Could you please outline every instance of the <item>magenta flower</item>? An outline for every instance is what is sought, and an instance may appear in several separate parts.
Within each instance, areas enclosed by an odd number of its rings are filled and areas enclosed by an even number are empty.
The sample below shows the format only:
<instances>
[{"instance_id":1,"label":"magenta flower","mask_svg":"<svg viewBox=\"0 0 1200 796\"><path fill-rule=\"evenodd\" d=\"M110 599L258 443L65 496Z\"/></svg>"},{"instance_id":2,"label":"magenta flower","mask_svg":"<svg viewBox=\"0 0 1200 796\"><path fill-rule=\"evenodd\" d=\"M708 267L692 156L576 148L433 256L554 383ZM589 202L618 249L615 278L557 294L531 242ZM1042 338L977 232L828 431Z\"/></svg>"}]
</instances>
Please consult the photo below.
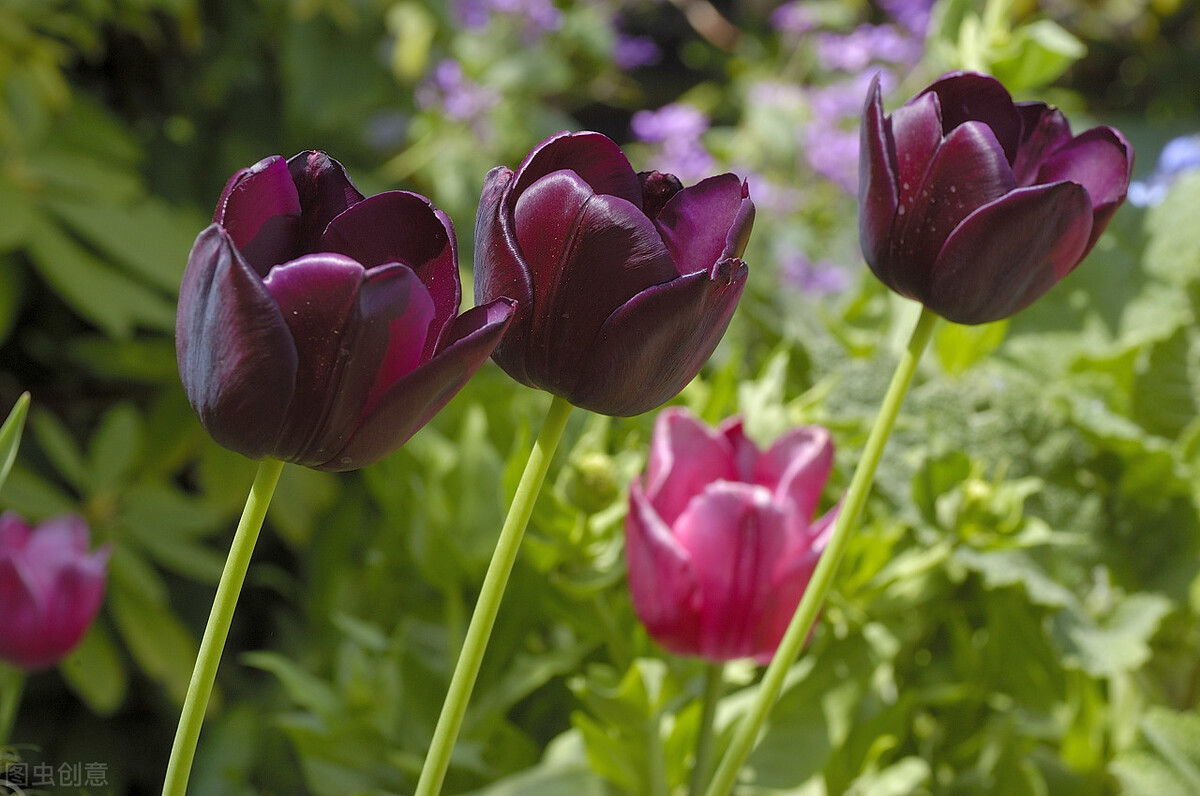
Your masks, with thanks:
<instances>
[{"instance_id":1,"label":"magenta flower","mask_svg":"<svg viewBox=\"0 0 1200 796\"><path fill-rule=\"evenodd\" d=\"M214 223L197 237L182 283L176 328L178 365L185 390L202 423L218 443L252 458L270 457L324 470L345 470L365 466L392 453L444 406L489 356L511 319L512 303L500 298L458 316L460 291L455 234L449 218L418 194L394 190L364 199L336 161L319 152L302 152L286 162L276 155L238 172L229 181L215 211Z\"/></svg>"},{"instance_id":2,"label":"magenta flower","mask_svg":"<svg viewBox=\"0 0 1200 796\"><path fill-rule=\"evenodd\" d=\"M816 426L798 428L782 436L764 453L744 435L740 419L734 418L712 430L682 408L668 408L657 417L644 483L633 482L625 529L629 586L635 611L652 637L673 653L699 656L713 662L752 657L765 664L773 655L806 588L832 528L836 507L814 522L813 517L832 465L833 448L828 431Z\"/></svg>"},{"instance_id":3,"label":"magenta flower","mask_svg":"<svg viewBox=\"0 0 1200 796\"><path fill-rule=\"evenodd\" d=\"M508 296L518 303L512 326L493 356L514 379L562 397L580 407L610 415L634 415L653 409L673 397L696 375L721 338L740 297L748 271L741 258L752 226L754 210L746 184L733 174L716 175L685 189L674 176L657 172L636 174L617 145L601 134L588 132L554 135L535 148L515 172L501 166L486 176L476 224L475 297L480 304Z\"/></svg>"},{"instance_id":4,"label":"magenta flower","mask_svg":"<svg viewBox=\"0 0 1200 796\"><path fill-rule=\"evenodd\" d=\"M85 521L77 515L60 516L33 528L13 512L0 514L0 658L26 670L42 669L56 663L78 644L95 617L102 601L109 550L105 548L89 553L89 532Z\"/></svg>"},{"instance_id":5,"label":"magenta flower","mask_svg":"<svg viewBox=\"0 0 1200 796\"><path fill-rule=\"evenodd\" d=\"M870 87L862 121L859 171L860 241L868 265L886 285L952 321L973 325L1009 317L1037 299L1081 263L1126 195L1134 158L1133 149L1117 130L1099 126L1073 137L1063 113L1041 102L1015 103L999 81L982 74L956 72L942 77L892 114L884 116L878 80Z\"/></svg>"}]
</instances>

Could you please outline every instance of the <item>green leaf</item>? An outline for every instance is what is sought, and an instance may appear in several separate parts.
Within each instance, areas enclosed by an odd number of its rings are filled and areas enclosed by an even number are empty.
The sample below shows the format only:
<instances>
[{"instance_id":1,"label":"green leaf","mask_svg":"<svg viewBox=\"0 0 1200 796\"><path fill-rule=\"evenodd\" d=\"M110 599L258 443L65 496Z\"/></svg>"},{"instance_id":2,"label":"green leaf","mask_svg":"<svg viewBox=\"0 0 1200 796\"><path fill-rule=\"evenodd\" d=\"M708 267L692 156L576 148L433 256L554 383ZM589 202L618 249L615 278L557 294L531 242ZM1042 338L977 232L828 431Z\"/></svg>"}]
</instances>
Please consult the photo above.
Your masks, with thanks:
<instances>
[{"instance_id":1,"label":"green leaf","mask_svg":"<svg viewBox=\"0 0 1200 796\"><path fill-rule=\"evenodd\" d=\"M145 284L172 294L178 291L190 248L197 233L204 225L203 219L192 214L172 207L159 199L148 198L131 205L120 205L65 196L51 196L46 203L47 208L76 233Z\"/></svg>"},{"instance_id":2,"label":"green leaf","mask_svg":"<svg viewBox=\"0 0 1200 796\"><path fill-rule=\"evenodd\" d=\"M1200 716L1175 712L1161 706L1152 706L1141 721L1141 744L1136 748L1119 754L1111 764L1111 770L1121 784L1126 796L1193 796L1200 791Z\"/></svg>"},{"instance_id":3,"label":"green leaf","mask_svg":"<svg viewBox=\"0 0 1200 796\"><path fill-rule=\"evenodd\" d=\"M987 356L999 347L1004 341L1009 325L1008 319L997 322L973 326L951 323L940 324L933 341L933 347L940 363L947 373L957 376L965 372L973 365Z\"/></svg>"},{"instance_id":4,"label":"green leaf","mask_svg":"<svg viewBox=\"0 0 1200 796\"><path fill-rule=\"evenodd\" d=\"M160 331L170 331L174 328L175 310L174 303L157 292L115 270L54 226L42 222L29 242L29 254L38 272L69 306L114 338L128 338L137 326Z\"/></svg>"},{"instance_id":5,"label":"green leaf","mask_svg":"<svg viewBox=\"0 0 1200 796\"><path fill-rule=\"evenodd\" d=\"M1119 602L1110 615L1097 623L1077 608L1068 608L1055 614L1052 621L1053 637L1060 648L1067 666L1078 667L1096 677L1111 677L1121 673L1135 671L1148 661L1153 653L1148 643L1158 629L1163 619L1172 609L1172 602L1164 596L1146 593L1136 593Z\"/></svg>"},{"instance_id":6,"label":"green leaf","mask_svg":"<svg viewBox=\"0 0 1200 796\"><path fill-rule=\"evenodd\" d=\"M339 481L333 474L300 467L287 466L283 469L275 494L268 511L269 520L286 540L295 546L302 547L309 543L324 513L339 496Z\"/></svg>"},{"instance_id":7,"label":"green leaf","mask_svg":"<svg viewBox=\"0 0 1200 796\"><path fill-rule=\"evenodd\" d=\"M112 490L123 483L137 461L141 445L142 431L141 419L136 409L131 404L123 403L115 406L105 414L90 442L87 467L92 488L98 490Z\"/></svg>"},{"instance_id":8,"label":"green leaf","mask_svg":"<svg viewBox=\"0 0 1200 796\"><path fill-rule=\"evenodd\" d=\"M985 587L989 589L997 589L1019 584L1023 586L1031 602L1035 604L1051 607L1071 606L1077 602L1070 590L1053 580L1033 559L1026 550L1000 550L982 551L967 547L960 547L954 551L953 559L982 576Z\"/></svg>"},{"instance_id":9,"label":"green leaf","mask_svg":"<svg viewBox=\"0 0 1200 796\"><path fill-rule=\"evenodd\" d=\"M1087 53L1086 45L1054 22L1044 19L1017 28L1007 45L991 63L992 73L1011 91L1015 93L1043 87L1050 84Z\"/></svg>"},{"instance_id":10,"label":"green leaf","mask_svg":"<svg viewBox=\"0 0 1200 796\"><path fill-rule=\"evenodd\" d=\"M38 410L33 413L31 423L35 439L58 473L72 486L82 492L90 487L87 468L83 455L71 434L57 417L47 411Z\"/></svg>"},{"instance_id":11,"label":"green leaf","mask_svg":"<svg viewBox=\"0 0 1200 796\"><path fill-rule=\"evenodd\" d=\"M0 487L2 487L8 476L16 459L30 403L30 394L26 391L18 398L6 419L0 427Z\"/></svg>"},{"instance_id":12,"label":"green leaf","mask_svg":"<svg viewBox=\"0 0 1200 796\"><path fill-rule=\"evenodd\" d=\"M0 255L0 344L5 343L12 331L18 318L21 302L25 293L25 270L12 255ZM1 198L0 200L0 206L4 206Z\"/></svg>"},{"instance_id":13,"label":"green leaf","mask_svg":"<svg viewBox=\"0 0 1200 796\"><path fill-rule=\"evenodd\" d=\"M168 696L175 705L182 705L194 666L199 645L180 620L163 604L141 599L117 581L111 584L109 600L113 617L130 653L146 673L165 687Z\"/></svg>"},{"instance_id":14,"label":"green leaf","mask_svg":"<svg viewBox=\"0 0 1200 796\"><path fill-rule=\"evenodd\" d=\"M59 671L73 691L83 699L91 710L102 715L110 715L123 703L128 687L128 675L116 646L109 633L98 620L92 626L80 643L59 665Z\"/></svg>"},{"instance_id":15,"label":"green leaf","mask_svg":"<svg viewBox=\"0 0 1200 796\"><path fill-rule=\"evenodd\" d=\"M1153 433L1169 438L1174 438L1195 419L1200 409L1200 347L1195 345L1194 332L1191 326L1183 326L1169 337L1152 345L1145 365L1137 371L1132 392L1132 418Z\"/></svg>"},{"instance_id":16,"label":"green leaf","mask_svg":"<svg viewBox=\"0 0 1200 796\"><path fill-rule=\"evenodd\" d=\"M961 451L955 450L939 456L931 456L926 460L913 478L913 499L925 518L932 522L937 522L937 499L962 484L971 474L971 465L969 457Z\"/></svg>"},{"instance_id":17,"label":"green leaf","mask_svg":"<svg viewBox=\"0 0 1200 796\"><path fill-rule=\"evenodd\" d=\"M242 664L270 672L276 676L293 702L320 716L332 716L340 712L343 706L337 694L326 681L312 674L284 656L262 651L245 653L238 658Z\"/></svg>"}]
</instances>

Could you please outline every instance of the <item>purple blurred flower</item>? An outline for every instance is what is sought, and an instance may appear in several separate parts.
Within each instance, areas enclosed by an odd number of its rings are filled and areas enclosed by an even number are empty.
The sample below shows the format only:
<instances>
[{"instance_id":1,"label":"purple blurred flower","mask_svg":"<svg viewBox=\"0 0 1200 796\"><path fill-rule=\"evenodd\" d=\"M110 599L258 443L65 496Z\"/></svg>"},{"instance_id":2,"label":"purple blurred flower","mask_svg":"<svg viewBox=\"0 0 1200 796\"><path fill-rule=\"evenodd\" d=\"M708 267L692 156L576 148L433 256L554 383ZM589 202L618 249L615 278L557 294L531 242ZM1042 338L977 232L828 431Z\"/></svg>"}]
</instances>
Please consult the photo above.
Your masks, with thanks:
<instances>
[{"instance_id":1,"label":"purple blurred flower","mask_svg":"<svg viewBox=\"0 0 1200 796\"><path fill-rule=\"evenodd\" d=\"M493 358L517 381L558 395L578 406L604 414L626 416L649 411L675 396L699 371L723 335L743 290L748 271L741 258L751 230L754 212L746 184L733 174L721 174L685 189L675 176L658 172L635 173L618 145L599 133L558 133L537 146L515 171L497 166L485 178L476 224L475 253L475 297L479 304L505 296L516 300L516 316Z\"/></svg>"},{"instance_id":2,"label":"purple blurred flower","mask_svg":"<svg viewBox=\"0 0 1200 796\"><path fill-rule=\"evenodd\" d=\"M1129 188L1129 202L1136 207L1147 207L1157 205L1165 199L1170 187L1178 177L1187 172L1200 169L1200 135L1194 134L1176 138L1167 143L1160 154L1155 170L1147 179L1133 182Z\"/></svg>"},{"instance_id":3,"label":"purple blurred flower","mask_svg":"<svg viewBox=\"0 0 1200 796\"><path fill-rule=\"evenodd\" d=\"M364 199L338 162L319 152L303 152L286 161L275 155L233 175L216 208L213 224L199 234L190 255L180 293L176 332L178 366L185 391L202 424L218 443L252 458L271 457L327 471L363 467L392 453L435 414L488 358L511 318L512 304L500 299L458 315L460 291L456 244L450 219L418 194L394 190Z\"/></svg>"},{"instance_id":4,"label":"purple blurred flower","mask_svg":"<svg viewBox=\"0 0 1200 796\"><path fill-rule=\"evenodd\" d=\"M617 33L615 38L613 52L613 60L618 69L625 71L644 66L656 64L661 60L661 51L653 39L645 36L636 36L623 33Z\"/></svg>"},{"instance_id":5,"label":"purple blurred flower","mask_svg":"<svg viewBox=\"0 0 1200 796\"><path fill-rule=\"evenodd\" d=\"M920 39L925 37L935 0L878 0L879 5L886 13L900 24L913 36Z\"/></svg>"},{"instance_id":6,"label":"purple blurred flower","mask_svg":"<svg viewBox=\"0 0 1200 796\"><path fill-rule=\"evenodd\" d=\"M873 82L863 113L860 154L859 225L862 251L873 272L890 288L952 321L974 325L1009 317L1037 299L1079 265L1125 198L1134 157L1132 148L1117 130L1099 126L1074 137L1063 113L1040 102L1015 103L1001 83L986 75L958 72L943 76L892 114L884 116L879 85Z\"/></svg>"},{"instance_id":7,"label":"purple blurred flower","mask_svg":"<svg viewBox=\"0 0 1200 796\"><path fill-rule=\"evenodd\" d=\"M784 283L788 285L806 297L815 298L843 292L849 285L850 277L846 270L827 260L813 261L802 253L793 250L785 253L779 258L780 266Z\"/></svg>"},{"instance_id":8,"label":"purple blurred flower","mask_svg":"<svg viewBox=\"0 0 1200 796\"><path fill-rule=\"evenodd\" d=\"M858 185L858 165L859 136L856 132L829 126L822 120L814 120L804 131L804 157L813 171L831 181L850 193L854 193Z\"/></svg>"},{"instance_id":9,"label":"purple blurred flower","mask_svg":"<svg viewBox=\"0 0 1200 796\"><path fill-rule=\"evenodd\" d=\"M558 29L562 23L562 13L551 0L456 0L454 7L455 13L463 27L470 29L477 29L487 26L494 17L500 16L516 22L522 31L522 37L527 41L533 41L541 35Z\"/></svg>"},{"instance_id":10,"label":"purple blurred flower","mask_svg":"<svg viewBox=\"0 0 1200 796\"><path fill-rule=\"evenodd\" d=\"M631 119L631 130L636 139L642 142L656 145L657 151L650 158L650 165L657 170L677 175L681 180L693 182L701 179L715 169L715 161L704 147L702 141L703 133L709 128L709 119L703 112L693 106L681 103L673 103L656 110L644 110L636 112Z\"/></svg>"},{"instance_id":11,"label":"purple blurred flower","mask_svg":"<svg viewBox=\"0 0 1200 796\"><path fill-rule=\"evenodd\" d=\"M467 79L460 63L452 59L444 59L437 64L432 75L417 88L415 95L417 106L424 110L438 110L448 119L455 121L477 121L500 101L500 95L496 91Z\"/></svg>"},{"instance_id":12,"label":"purple blurred flower","mask_svg":"<svg viewBox=\"0 0 1200 796\"><path fill-rule=\"evenodd\" d=\"M77 645L94 619L103 598L109 549L104 547L94 552L89 551L89 532L86 522L78 515L63 515L34 528L12 512L0 515L0 658L23 669L34 670L53 665Z\"/></svg>"},{"instance_id":13,"label":"purple blurred flower","mask_svg":"<svg viewBox=\"0 0 1200 796\"><path fill-rule=\"evenodd\" d=\"M770 20L772 26L782 33L799 36L817 29L821 23L820 15L813 8L811 3L804 0L793 0L779 6L771 13Z\"/></svg>"},{"instance_id":14,"label":"purple blurred flower","mask_svg":"<svg viewBox=\"0 0 1200 796\"><path fill-rule=\"evenodd\" d=\"M828 430L815 426L793 429L764 452L745 436L740 419L734 417L712 430L681 407L662 411L656 420L645 478L632 484L625 527L628 580L634 609L652 637L670 651L718 662L751 657L764 664L772 658L809 582L832 529L836 508L812 520L831 469L834 451Z\"/></svg>"},{"instance_id":15,"label":"purple blurred flower","mask_svg":"<svg viewBox=\"0 0 1200 796\"><path fill-rule=\"evenodd\" d=\"M825 69L858 73L873 63L898 64L916 63L920 58L923 50L921 43L891 26L863 24L848 34L823 32L815 36L818 58Z\"/></svg>"}]
</instances>

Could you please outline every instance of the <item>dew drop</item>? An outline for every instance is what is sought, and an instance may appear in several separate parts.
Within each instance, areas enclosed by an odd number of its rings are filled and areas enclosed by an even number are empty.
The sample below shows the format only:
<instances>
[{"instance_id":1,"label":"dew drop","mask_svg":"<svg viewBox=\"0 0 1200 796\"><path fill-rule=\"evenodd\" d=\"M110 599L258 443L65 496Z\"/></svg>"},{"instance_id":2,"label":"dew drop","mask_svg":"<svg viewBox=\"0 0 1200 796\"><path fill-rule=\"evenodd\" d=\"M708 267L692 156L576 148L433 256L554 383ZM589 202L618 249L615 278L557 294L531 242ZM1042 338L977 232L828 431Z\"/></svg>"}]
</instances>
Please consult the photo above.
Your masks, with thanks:
<instances>
[{"instance_id":1,"label":"dew drop","mask_svg":"<svg viewBox=\"0 0 1200 796\"><path fill-rule=\"evenodd\" d=\"M900 205L897 210L897 215L903 216L905 214L906 210L906 209L904 205Z\"/></svg>"}]
</instances>

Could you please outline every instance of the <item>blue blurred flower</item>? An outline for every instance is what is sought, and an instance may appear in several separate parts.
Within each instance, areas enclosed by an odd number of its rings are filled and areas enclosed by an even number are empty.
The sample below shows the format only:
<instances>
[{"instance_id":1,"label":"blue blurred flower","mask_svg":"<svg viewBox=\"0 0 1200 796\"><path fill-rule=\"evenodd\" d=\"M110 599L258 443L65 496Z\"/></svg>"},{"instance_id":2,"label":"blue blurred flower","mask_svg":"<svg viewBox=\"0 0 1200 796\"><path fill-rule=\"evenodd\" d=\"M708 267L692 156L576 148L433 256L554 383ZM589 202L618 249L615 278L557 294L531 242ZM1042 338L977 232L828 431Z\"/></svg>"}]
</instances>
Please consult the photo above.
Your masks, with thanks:
<instances>
[{"instance_id":1,"label":"blue blurred flower","mask_svg":"<svg viewBox=\"0 0 1200 796\"><path fill-rule=\"evenodd\" d=\"M1148 207L1159 204L1165 199L1170 187L1179 176L1187 172L1200 169L1200 133L1176 138L1168 142L1161 152L1154 172L1147 179L1132 182L1129 187L1128 200L1133 206Z\"/></svg>"},{"instance_id":2,"label":"blue blurred flower","mask_svg":"<svg viewBox=\"0 0 1200 796\"><path fill-rule=\"evenodd\" d=\"M632 35L618 32L615 38L612 55L614 63L620 70L624 71L643 66L657 64L661 59L661 52L654 40L648 37Z\"/></svg>"},{"instance_id":3,"label":"blue blurred flower","mask_svg":"<svg viewBox=\"0 0 1200 796\"><path fill-rule=\"evenodd\" d=\"M801 252L793 250L783 253L779 258L781 273L784 283L806 297L816 298L842 292L849 287L850 279L848 272L829 260L820 260L814 261Z\"/></svg>"},{"instance_id":4,"label":"blue blurred flower","mask_svg":"<svg viewBox=\"0 0 1200 796\"><path fill-rule=\"evenodd\" d=\"M485 114L500 101L500 96L494 89L478 84L466 77L460 63L452 59L445 59L438 63L429 77L417 87L415 97L417 105L423 110L436 110L450 120L470 122L482 135L482 131L478 126L486 121Z\"/></svg>"}]
</instances>

